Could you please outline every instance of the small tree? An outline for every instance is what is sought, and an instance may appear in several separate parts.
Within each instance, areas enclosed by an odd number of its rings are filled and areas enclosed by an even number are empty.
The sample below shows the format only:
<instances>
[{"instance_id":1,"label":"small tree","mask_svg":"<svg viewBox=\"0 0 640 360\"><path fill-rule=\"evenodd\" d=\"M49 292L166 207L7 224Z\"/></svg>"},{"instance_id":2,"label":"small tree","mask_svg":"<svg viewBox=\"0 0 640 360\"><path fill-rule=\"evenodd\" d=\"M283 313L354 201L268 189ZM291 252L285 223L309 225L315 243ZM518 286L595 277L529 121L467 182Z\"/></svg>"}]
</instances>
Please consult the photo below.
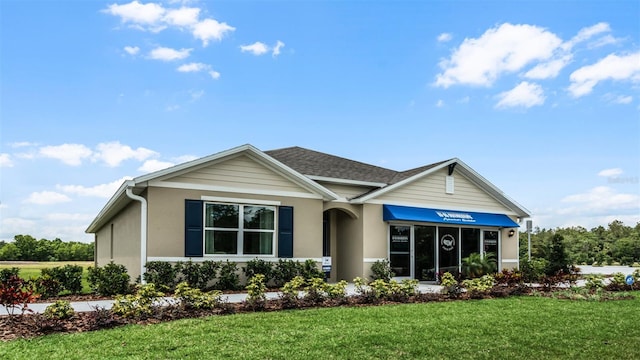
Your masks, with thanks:
<instances>
[{"instance_id":1,"label":"small tree","mask_svg":"<svg viewBox=\"0 0 640 360\"><path fill-rule=\"evenodd\" d=\"M569 273L569 269L570 265L565 249L564 240L563 236L559 234L555 234L552 238L551 243L548 249L548 253L547 258L549 262L545 270L545 274L550 276L554 275L560 271L562 271L565 273Z\"/></svg>"}]
</instances>

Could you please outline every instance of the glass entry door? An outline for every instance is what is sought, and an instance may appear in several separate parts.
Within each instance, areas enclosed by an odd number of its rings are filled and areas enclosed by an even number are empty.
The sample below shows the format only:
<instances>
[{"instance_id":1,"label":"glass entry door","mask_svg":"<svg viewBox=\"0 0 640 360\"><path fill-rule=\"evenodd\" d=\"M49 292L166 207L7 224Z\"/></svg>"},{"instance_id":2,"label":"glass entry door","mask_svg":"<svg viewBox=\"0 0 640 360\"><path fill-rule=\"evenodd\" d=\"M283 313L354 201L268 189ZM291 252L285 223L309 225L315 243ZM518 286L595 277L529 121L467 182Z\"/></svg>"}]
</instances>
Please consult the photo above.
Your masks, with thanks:
<instances>
[{"instance_id":1,"label":"glass entry door","mask_svg":"<svg viewBox=\"0 0 640 360\"><path fill-rule=\"evenodd\" d=\"M396 277L411 277L411 243L410 239L411 233L411 226L391 226L390 228L389 248L390 252L390 266Z\"/></svg>"},{"instance_id":2,"label":"glass entry door","mask_svg":"<svg viewBox=\"0 0 640 360\"><path fill-rule=\"evenodd\" d=\"M457 275L459 267L459 261L458 257L459 251L459 228L443 227L439 227L438 230L439 270L440 273L450 272Z\"/></svg>"},{"instance_id":3,"label":"glass entry door","mask_svg":"<svg viewBox=\"0 0 640 360\"><path fill-rule=\"evenodd\" d=\"M436 249L436 226L420 226L416 225L414 228L414 248L415 254L414 277L421 281L435 281L436 279L435 259Z\"/></svg>"}]
</instances>

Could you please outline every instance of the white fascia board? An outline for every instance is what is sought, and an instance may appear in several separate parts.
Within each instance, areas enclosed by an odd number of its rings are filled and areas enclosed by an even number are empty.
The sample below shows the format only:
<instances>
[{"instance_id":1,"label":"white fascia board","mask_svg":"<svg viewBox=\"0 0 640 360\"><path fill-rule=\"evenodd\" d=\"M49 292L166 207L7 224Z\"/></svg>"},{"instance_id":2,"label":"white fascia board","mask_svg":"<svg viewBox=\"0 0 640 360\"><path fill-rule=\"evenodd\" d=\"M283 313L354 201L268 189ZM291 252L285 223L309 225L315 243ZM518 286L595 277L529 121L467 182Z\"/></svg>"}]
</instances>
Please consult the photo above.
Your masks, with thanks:
<instances>
[{"instance_id":1,"label":"white fascia board","mask_svg":"<svg viewBox=\"0 0 640 360\"><path fill-rule=\"evenodd\" d=\"M372 182L355 180L336 178L319 176L311 175L304 175L308 178L317 181L321 181L330 183L350 185L376 187L380 188L389 185L385 183Z\"/></svg>"},{"instance_id":2,"label":"white fascia board","mask_svg":"<svg viewBox=\"0 0 640 360\"><path fill-rule=\"evenodd\" d=\"M98 214L91 223L85 231L85 233L95 233L97 230L97 226L104 217L108 215L113 207L120 198L126 197L125 192L127 187L132 187L135 183L131 180L125 180L115 193L109 200Z\"/></svg>"},{"instance_id":3,"label":"white fascia board","mask_svg":"<svg viewBox=\"0 0 640 360\"><path fill-rule=\"evenodd\" d=\"M444 163L432 168L426 170L422 172L401 181L378 190L360 198L350 201L355 204L363 204L369 200L386 193L392 191L405 185L421 178L437 171L455 162L459 161L456 157Z\"/></svg>"}]
</instances>

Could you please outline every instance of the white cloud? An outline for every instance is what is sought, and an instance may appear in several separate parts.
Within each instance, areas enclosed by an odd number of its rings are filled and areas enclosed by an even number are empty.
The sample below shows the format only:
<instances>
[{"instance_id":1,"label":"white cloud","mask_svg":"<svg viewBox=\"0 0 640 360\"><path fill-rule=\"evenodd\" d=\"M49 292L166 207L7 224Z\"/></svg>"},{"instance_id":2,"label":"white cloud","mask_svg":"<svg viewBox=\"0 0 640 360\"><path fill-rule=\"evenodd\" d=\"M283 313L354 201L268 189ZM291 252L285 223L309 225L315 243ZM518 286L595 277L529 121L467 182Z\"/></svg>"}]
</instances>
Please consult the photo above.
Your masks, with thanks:
<instances>
[{"instance_id":1,"label":"white cloud","mask_svg":"<svg viewBox=\"0 0 640 360\"><path fill-rule=\"evenodd\" d=\"M636 209L640 210L640 195L636 194L630 194L618 193L612 188L605 186L600 186L592 189L585 193L570 195L562 199L563 203L577 204L576 206L563 209L558 212L561 214L581 214L586 213L609 214L614 210L627 210Z\"/></svg>"},{"instance_id":2,"label":"white cloud","mask_svg":"<svg viewBox=\"0 0 640 360\"><path fill-rule=\"evenodd\" d=\"M221 23L213 19L206 19L193 25L192 32L193 36L198 39L202 41L204 47L206 47L210 40L215 40L219 41L223 38L226 33L231 32L235 30L235 28L225 23Z\"/></svg>"},{"instance_id":3,"label":"white cloud","mask_svg":"<svg viewBox=\"0 0 640 360\"><path fill-rule=\"evenodd\" d=\"M140 48L136 46L132 47L133 46L125 46L124 48L125 52L126 52L131 55L135 55L139 52Z\"/></svg>"},{"instance_id":4,"label":"white cloud","mask_svg":"<svg viewBox=\"0 0 640 360\"><path fill-rule=\"evenodd\" d=\"M623 96L621 95L612 100L614 103L623 104L628 104L632 102L633 101L633 97L631 96Z\"/></svg>"},{"instance_id":5,"label":"white cloud","mask_svg":"<svg viewBox=\"0 0 640 360\"><path fill-rule=\"evenodd\" d=\"M12 239L17 234L32 234L34 237L33 230L36 229L38 224L35 221L27 219L15 217L9 218L2 218L0 221L0 237L7 239Z\"/></svg>"},{"instance_id":6,"label":"white cloud","mask_svg":"<svg viewBox=\"0 0 640 360\"><path fill-rule=\"evenodd\" d=\"M499 101L496 105L496 108L516 107L521 106L527 108L538 105L542 105L545 100L544 92L540 85L523 81L511 90L502 93L498 95Z\"/></svg>"},{"instance_id":7,"label":"white cloud","mask_svg":"<svg viewBox=\"0 0 640 360\"><path fill-rule=\"evenodd\" d=\"M277 57L280 54L281 50L285 45L283 41L278 40L276 44L273 48L272 51L272 55L273 57Z\"/></svg>"},{"instance_id":8,"label":"white cloud","mask_svg":"<svg viewBox=\"0 0 640 360\"><path fill-rule=\"evenodd\" d=\"M606 35L604 36L599 38L593 41L588 44L588 48L592 49L604 46L611 44L615 44L621 41L621 39L614 38L614 37L610 35Z\"/></svg>"},{"instance_id":9,"label":"white cloud","mask_svg":"<svg viewBox=\"0 0 640 360\"><path fill-rule=\"evenodd\" d=\"M221 74L219 72L215 71L211 70L213 71L209 71L209 75L214 79L216 80L219 79Z\"/></svg>"},{"instance_id":10,"label":"white cloud","mask_svg":"<svg viewBox=\"0 0 640 360\"><path fill-rule=\"evenodd\" d=\"M515 72L536 61L544 61L552 58L555 50L562 44L561 39L554 34L540 27L529 25L515 25L507 23L491 28L478 38L468 38L452 53L451 57L440 62L443 72L437 75L435 85L447 88L452 85L459 84L490 86L503 73Z\"/></svg>"},{"instance_id":11,"label":"white cloud","mask_svg":"<svg viewBox=\"0 0 640 360\"><path fill-rule=\"evenodd\" d=\"M436 107L440 107L439 108L444 106L444 101L441 99L439 99L436 103Z\"/></svg>"},{"instance_id":12,"label":"white cloud","mask_svg":"<svg viewBox=\"0 0 640 360\"><path fill-rule=\"evenodd\" d=\"M8 144L10 147L14 148L29 147L36 146L39 144L35 143L33 143L24 141L22 142L15 142Z\"/></svg>"},{"instance_id":13,"label":"white cloud","mask_svg":"<svg viewBox=\"0 0 640 360\"><path fill-rule=\"evenodd\" d=\"M80 144L64 144L57 146L46 146L39 149L39 154L44 157L57 159L68 165L75 166L81 165L83 159L89 158L94 153L87 147Z\"/></svg>"},{"instance_id":14,"label":"white cloud","mask_svg":"<svg viewBox=\"0 0 640 360\"><path fill-rule=\"evenodd\" d=\"M142 166L138 168L138 171L149 173L168 168L176 164L169 162L161 161L153 159L152 160L148 160L144 162Z\"/></svg>"},{"instance_id":15,"label":"white cloud","mask_svg":"<svg viewBox=\"0 0 640 360\"><path fill-rule=\"evenodd\" d=\"M67 222L67 221L86 222L91 221L95 216L90 214L70 213L49 213L44 216L45 220L56 221L60 221Z\"/></svg>"},{"instance_id":16,"label":"white cloud","mask_svg":"<svg viewBox=\"0 0 640 360\"><path fill-rule=\"evenodd\" d=\"M191 97L191 101L194 102L200 99L205 93L205 91L203 90L195 91L191 90L193 91L189 91L189 93Z\"/></svg>"},{"instance_id":17,"label":"white cloud","mask_svg":"<svg viewBox=\"0 0 640 360\"><path fill-rule=\"evenodd\" d=\"M11 159L10 155L6 153L1 153L0 156L0 167L13 167L13 162Z\"/></svg>"},{"instance_id":18,"label":"white cloud","mask_svg":"<svg viewBox=\"0 0 640 360\"><path fill-rule=\"evenodd\" d=\"M116 141L117 142L102 143L98 144L96 154L94 155L94 159L104 161L108 166L113 167L118 166L123 161L130 159L135 159L139 161L143 161L150 157L158 155L155 151L141 147L136 148L138 149L133 149L129 146L123 145Z\"/></svg>"},{"instance_id":19,"label":"white cloud","mask_svg":"<svg viewBox=\"0 0 640 360\"><path fill-rule=\"evenodd\" d=\"M87 187L82 185L57 185L56 188L66 193L73 194L81 196L89 197L93 197L108 198L114 194L124 181L132 179L131 177L123 177L119 179L109 183L96 185L91 187Z\"/></svg>"},{"instance_id":20,"label":"white cloud","mask_svg":"<svg viewBox=\"0 0 640 360\"><path fill-rule=\"evenodd\" d=\"M619 168L612 168L608 169L605 169L601 171L596 175L600 176L605 177L617 176L623 174L623 170Z\"/></svg>"},{"instance_id":21,"label":"white cloud","mask_svg":"<svg viewBox=\"0 0 640 360\"><path fill-rule=\"evenodd\" d=\"M439 42L447 42L451 40L452 39L452 35L449 33L440 33L442 34L438 35L437 40Z\"/></svg>"},{"instance_id":22,"label":"white cloud","mask_svg":"<svg viewBox=\"0 0 640 360\"><path fill-rule=\"evenodd\" d=\"M193 25L197 23L199 15L201 10L198 8L180 7L182 8L176 9L168 10L166 14L163 19L169 24L181 27L185 27Z\"/></svg>"},{"instance_id":23,"label":"white cloud","mask_svg":"<svg viewBox=\"0 0 640 360\"><path fill-rule=\"evenodd\" d=\"M259 41L249 45L241 45L240 48L242 52L249 52L257 56L263 55L269 51L269 47L265 44Z\"/></svg>"},{"instance_id":24,"label":"white cloud","mask_svg":"<svg viewBox=\"0 0 640 360\"><path fill-rule=\"evenodd\" d=\"M119 17L123 23L131 23L140 29L145 29L153 31L158 31L162 29L162 27L158 25L162 18L166 10L160 5L153 3L142 4L137 1L133 1L130 3L121 5L117 4L111 4L103 12Z\"/></svg>"},{"instance_id":25,"label":"white cloud","mask_svg":"<svg viewBox=\"0 0 640 360\"><path fill-rule=\"evenodd\" d=\"M176 50L171 48L163 47L157 47L150 52L150 58L155 60L170 61L179 60L187 58L192 50L193 49L184 49Z\"/></svg>"},{"instance_id":26,"label":"white cloud","mask_svg":"<svg viewBox=\"0 0 640 360\"><path fill-rule=\"evenodd\" d=\"M540 63L524 74L525 78L536 79L544 79L553 78L557 77L561 70L572 61L573 57L570 53L559 58L551 60L547 62Z\"/></svg>"},{"instance_id":27,"label":"white cloud","mask_svg":"<svg viewBox=\"0 0 640 360\"><path fill-rule=\"evenodd\" d=\"M199 72L201 71L210 69L210 66L206 64L201 63L197 63L193 63L183 64L177 68L177 71L182 72Z\"/></svg>"},{"instance_id":28,"label":"white cloud","mask_svg":"<svg viewBox=\"0 0 640 360\"><path fill-rule=\"evenodd\" d=\"M570 40L563 44L562 49L569 50L577 44L585 41L591 38L596 35L600 34L604 32L609 32L611 31L610 27L608 23L601 22L592 26L587 27L580 29L578 33Z\"/></svg>"},{"instance_id":29,"label":"white cloud","mask_svg":"<svg viewBox=\"0 0 640 360\"><path fill-rule=\"evenodd\" d=\"M607 80L640 82L640 51L635 53L620 56L611 54L595 63L595 64L584 66L573 72L570 76L571 83L568 89L572 96L577 98L591 93L593 89L599 82Z\"/></svg>"},{"instance_id":30,"label":"white cloud","mask_svg":"<svg viewBox=\"0 0 640 360\"><path fill-rule=\"evenodd\" d=\"M67 202L72 201L69 197L64 194L59 193L50 191L44 191L40 192L35 192L30 195L24 202L29 203L40 205L48 205Z\"/></svg>"},{"instance_id":31,"label":"white cloud","mask_svg":"<svg viewBox=\"0 0 640 360\"><path fill-rule=\"evenodd\" d=\"M174 111L180 109L180 107L181 106L173 104L175 105L168 105L165 109L165 111L169 112Z\"/></svg>"}]
</instances>

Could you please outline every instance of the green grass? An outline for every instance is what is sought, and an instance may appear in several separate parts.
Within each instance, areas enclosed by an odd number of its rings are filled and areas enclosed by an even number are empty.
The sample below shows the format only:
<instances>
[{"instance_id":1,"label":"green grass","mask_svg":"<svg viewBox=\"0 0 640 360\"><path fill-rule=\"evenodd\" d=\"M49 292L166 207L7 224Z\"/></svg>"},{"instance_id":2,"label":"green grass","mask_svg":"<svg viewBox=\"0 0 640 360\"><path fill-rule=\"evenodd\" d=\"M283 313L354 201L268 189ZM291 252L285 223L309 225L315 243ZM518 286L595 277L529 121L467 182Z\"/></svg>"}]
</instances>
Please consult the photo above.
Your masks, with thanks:
<instances>
[{"instance_id":1,"label":"green grass","mask_svg":"<svg viewBox=\"0 0 640 360\"><path fill-rule=\"evenodd\" d=\"M369 307L332 308L232 315L186 320L143 326L135 325L99 332L49 336L0 344L0 359L152 359L195 358L230 359L504 359L636 359L640 358L640 332L637 327L640 320L640 294L636 292L634 300L603 302L572 301L533 297Z\"/></svg>"},{"instance_id":2,"label":"green grass","mask_svg":"<svg viewBox=\"0 0 640 360\"><path fill-rule=\"evenodd\" d=\"M69 262L0 262L0 269L16 267L20 269L19 276L24 279L33 279L39 277L43 268L60 267L69 264L83 266L82 283L82 293L87 294L92 293L88 283L87 278L88 275L87 268L94 265L94 262L87 262L71 261Z\"/></svg>"}]
</instances>

